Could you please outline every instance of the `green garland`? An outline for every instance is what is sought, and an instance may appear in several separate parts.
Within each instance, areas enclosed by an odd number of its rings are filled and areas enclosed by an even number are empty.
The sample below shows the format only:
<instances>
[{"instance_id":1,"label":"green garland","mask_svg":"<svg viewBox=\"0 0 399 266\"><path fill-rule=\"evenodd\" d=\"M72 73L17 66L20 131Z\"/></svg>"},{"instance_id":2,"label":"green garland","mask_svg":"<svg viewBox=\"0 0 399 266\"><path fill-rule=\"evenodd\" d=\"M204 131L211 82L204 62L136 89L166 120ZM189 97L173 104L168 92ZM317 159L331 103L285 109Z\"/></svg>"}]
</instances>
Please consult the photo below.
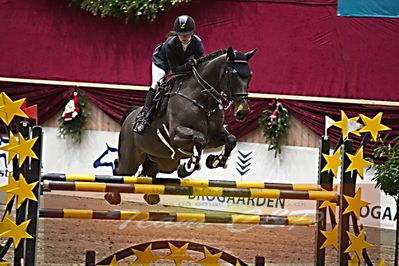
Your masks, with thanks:
<instances>
[{"instance_id":1,"label":"green garland","mask_svg":"<svg viewBox=\"0 0 399 266\"><path fill-rule=\"evenodd\" d=\"M151 22L154 21L158 14L173 6L177 4L190 2L192 0L70 0L70 5L78 5L83 9L90 12L94 15L101 14L101 17L109 16L124 19L127 23L133 16L137 22L145 18Z\"/></svg>"},{"instance_id":2,"label":"green garland","mask_svg":"<svg viewBox=\"0 0 399 266\"><path fill-rule=\"evenodd\" d=\"M264 111L262 116L260 117L259 122L262 132L265 137L265 141L269 144L268 150L275 150L275 157L281 153L281 149L280 144L281 139L286 136L288 132L289 111L280 103L278 101L275 107Z\"/></svg>"},{"instance_id":3,"label":"green garland","mask_svg":"<svg viewBox=\"0 0 399 266\"><path fill-rule=\"evenodd\" d=\"M81 143L83 134L86 128L87 121L90 115L90 110L88 106L88 101L82 94L78 92L79 105L80 111L76 117L69 121L65 121L64 117L60 114L57 120L59 125L58 130L58 136L63 138L68 137L77 143Z\"/></svg>"}]
</instances>

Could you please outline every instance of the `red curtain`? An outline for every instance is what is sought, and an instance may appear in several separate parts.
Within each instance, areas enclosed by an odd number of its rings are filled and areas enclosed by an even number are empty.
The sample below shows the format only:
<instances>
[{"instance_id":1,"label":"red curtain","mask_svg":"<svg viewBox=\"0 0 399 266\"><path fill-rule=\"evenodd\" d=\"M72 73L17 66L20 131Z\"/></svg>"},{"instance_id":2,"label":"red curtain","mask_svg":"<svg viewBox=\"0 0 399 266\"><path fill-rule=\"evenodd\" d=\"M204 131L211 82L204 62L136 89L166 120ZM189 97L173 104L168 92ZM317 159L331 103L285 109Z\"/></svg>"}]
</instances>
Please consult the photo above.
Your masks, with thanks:
<instances>
[{"instance_id":1,"label":"red curtain","mask_svg":"<svg viewBox=\"0 0 399 266\"><path fill-rule=\"evenodd\" d=\"M0 4L0 34L3 38L0 43L1 58L0 63L0 76L13 77L140 85L149 86L151 57L155 46L164 41L164 36L171 28L176 16L183 13L191 14L197 22L197 34L202 38L206 54L229 46L245 52L258 47L258 51L249 64L254 73L250 92L296 95L399 101L398 85L399 79L399 19L337 17L336 0L265 0L249 1L195 0L164 12L151 24L145 21L137 24L133 21L128 23L114 18L100 18L76 7L68 8L69 0L2 0Z\"/></svg>"}]
</instances>

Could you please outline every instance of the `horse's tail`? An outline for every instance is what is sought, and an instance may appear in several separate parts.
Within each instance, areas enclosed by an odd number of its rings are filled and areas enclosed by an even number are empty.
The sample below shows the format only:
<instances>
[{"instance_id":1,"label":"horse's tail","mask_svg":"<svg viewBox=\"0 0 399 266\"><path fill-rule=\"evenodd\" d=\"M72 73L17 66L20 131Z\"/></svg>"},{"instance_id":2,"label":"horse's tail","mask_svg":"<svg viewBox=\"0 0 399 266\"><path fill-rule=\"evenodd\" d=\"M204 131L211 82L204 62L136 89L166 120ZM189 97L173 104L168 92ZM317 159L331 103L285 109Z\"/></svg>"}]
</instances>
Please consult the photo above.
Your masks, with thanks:
<instances>
[{"instance_id":1,"label":"horse's tail","mask_svg":"<svg viewBox=\"0 0 399 266\"><path fill-rule=\"evenodd\" d=\"M129 114L141 106L134 105L129 107L125 110L125 111L120 121L120 124L123 124L124 120L126 119Z\"/></svg>"}]
</instances>

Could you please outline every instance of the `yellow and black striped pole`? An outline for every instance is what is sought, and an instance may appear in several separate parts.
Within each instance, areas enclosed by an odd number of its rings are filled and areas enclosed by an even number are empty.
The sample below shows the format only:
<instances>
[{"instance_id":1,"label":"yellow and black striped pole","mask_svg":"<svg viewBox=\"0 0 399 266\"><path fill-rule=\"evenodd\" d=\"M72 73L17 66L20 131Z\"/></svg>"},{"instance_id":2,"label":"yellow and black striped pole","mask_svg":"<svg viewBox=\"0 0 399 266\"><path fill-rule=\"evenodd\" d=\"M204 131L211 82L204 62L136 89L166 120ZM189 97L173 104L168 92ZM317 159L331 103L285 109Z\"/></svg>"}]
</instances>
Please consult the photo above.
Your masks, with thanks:
<instances>
[{"instance_id":1,"label":"yellow and black striped pole","mask_svg":"<svg viewBox=\"0 0 399 266\"><path fill-rule=\"evenodd\" d=\"M117 192L124 193L147 194L181 195L204 196L237 197L262 198L277 198L292 199L315 200L324 200L337 201L339 196L335 191L313 191L268 189L252 188L236 188L214 187L202 187L180 186L164 185L142 184L116 184L93 182L65 182L51 181L43 180L43 187L44 191L54 190L73 191L100 192Z\"/></svg>"},{"instance_id":2,"label":"yellow and black striped pole","mask_svg":"<svg viewBox=\"0 0 399 266\"><path fill-rule=\"evenodd\" d=\"M188 213L156 212L123 211L115 210L106 211L98 210L75 209L41 209L39 214L41 218L54 218L79 219L119 220L144 221L198 223L212 223L235 224L276 225L287 225L306 226L315 224L315 219L312 217L290 216L256 215L243 214L201 213Z\"/></svg>"},{"instance_id":3,"label":"yellow and black striped pole","mask_svg":"<svg viewBox=\"0 0 399 266\"><path fill-rule=\"evenodd\" d=\"M281 189L292 190L321 190L321 186L316 184L295 184L273 183L262 182L242 181L215 180L197 179L160 178L129 176L92 175L80 175L56 173L42 175L42 180L72 182L78 181L85 182L95 182L127 184L153 184L172 185L187 186L210 187L247 188Z\"/></svg>"}]
</instances>

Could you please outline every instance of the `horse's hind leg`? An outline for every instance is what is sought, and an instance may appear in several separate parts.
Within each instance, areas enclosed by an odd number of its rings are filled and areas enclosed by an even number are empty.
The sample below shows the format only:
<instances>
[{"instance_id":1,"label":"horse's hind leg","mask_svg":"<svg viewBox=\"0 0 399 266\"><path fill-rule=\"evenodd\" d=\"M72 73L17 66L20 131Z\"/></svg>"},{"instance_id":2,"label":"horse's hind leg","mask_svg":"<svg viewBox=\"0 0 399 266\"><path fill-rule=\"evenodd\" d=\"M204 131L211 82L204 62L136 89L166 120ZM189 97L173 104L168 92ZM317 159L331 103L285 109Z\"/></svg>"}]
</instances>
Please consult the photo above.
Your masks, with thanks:
<instances>
[{"instance_id":1,"label":"horse's hind leg","mask_svg":"<svg viewBox=\"0 0 399 266\"><path fill-rule=\"evenodd\" d=\"M134 151L129 151L128 153L122 154L120 150L119 153L119 159L115 160L115 167L114 172L113 170L114 175L133 175L135 174L137 170L139 165L144 161L145 156L137 153L132 152ZM121 203L121 196L119 192L107 192L104 197L105 199L109 204L116 205Z\"/></svg>"},{"instance_id":2,"label":"horse's hind leg","mask_svg":"<svg viewBox=\"0 0 399 266\"><path fill-rule=\"evenodd\" d=\"M237 141L235 136L231 134L226 131L219 135L224 144L222 151L219 155L209 155L206 160L206 166L209 168L213 168L222 167L226 168L227 166L226 162L230 155L232 151L236 146Z\"/></svg>"},{"instance_id":3,"label":"horse's hind leg","mask_svg":"<svg viewBox=\"0 0 399 266\"><path fill-rule=\"evenodd\" d=\"M142 170L140 174L140 176L144 176L151 177L155 178L158 172L157 165L148 158L148 156L146 156L146 158L143 164L142 165ZM144 195L144 199L148 204L152 205L157 204L160 202L160 196L155 194L146 194Z\"/></svg>"}]
</instances>

